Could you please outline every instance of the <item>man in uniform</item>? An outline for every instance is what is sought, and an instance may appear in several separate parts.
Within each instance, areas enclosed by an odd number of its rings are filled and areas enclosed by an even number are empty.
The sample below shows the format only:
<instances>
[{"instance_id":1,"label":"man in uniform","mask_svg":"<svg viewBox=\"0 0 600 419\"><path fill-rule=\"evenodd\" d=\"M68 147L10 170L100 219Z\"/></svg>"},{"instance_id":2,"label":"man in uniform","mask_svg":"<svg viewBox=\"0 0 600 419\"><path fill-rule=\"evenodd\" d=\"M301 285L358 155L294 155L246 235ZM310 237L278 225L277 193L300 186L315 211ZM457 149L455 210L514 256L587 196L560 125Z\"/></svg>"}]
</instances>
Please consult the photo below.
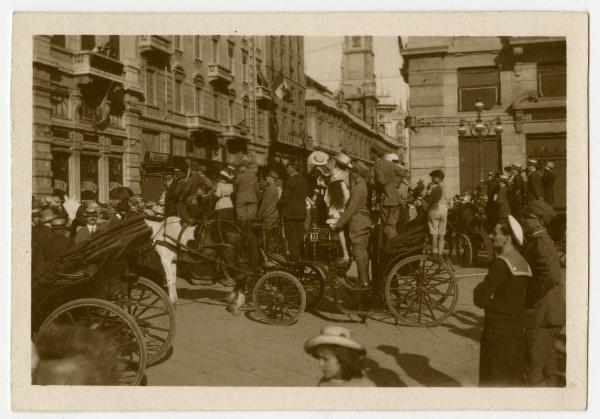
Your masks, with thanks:
<instances>
[{"instance_id":1,"label":"man in uniform","mask_svg":"<svg viewBox=\"0 0 600 419\"><path fill-rule=\"evenodd\" d=\"M308 196L308 184L305 178L300 175L298 167L293 163L289 163L286 167L287 178L284 183L281 195L278 204L279 213L284 222L284 226L290 259L295 262L300 260L300 253L301 245L304 239L304 224L307 212L306 203L306 199Z\"/></svg>"},{"instance_id":2,"label":"man in uniform","mask_svg":"<svg viewBox=\"0 0 600 419\"><path fill-rule=\"evenodd\" d=\"M542 175L541 171L537 170L538 161L531 159L527 161L528 168L527 191L527 195L528 203L538 199L544 199L543 192L542 179Z\"/></svg>"},{"instance_id":3,"label":"man in uniform","mask_svg":"<svg viewBox=\"0 0 600 419\"><path fill-rule=\"evenodd\" d=\"M532 269L533 277L527 293L525 319L526 341L527 354L525 371L528 383L532 386L558 386L558 372L555 339L565 324L566 312L564 290L561 284L561 271L559 257L553 242L543 224L548 224L555 218L556 214L548 204L540 200L534 200L526 207L524 213L523 226L528 242L524 252L525 257Z\"/></svg>"},{"instance_id":4,"label":"man in uniform","mask_svg":"<svg viewBox=\"0 0 600 419\"><path fill-rule=\"evenodd\" d=\"M352 255L356 261L359 280L363 286L367 286L370 284L368 247L371 222L368 209L368 193L366 180L369 173L369 169L363 162L358 162L353 165L351 176L351 194L345 210L341 217L333 226L334 229L341 229L347 224L349 224L349 236L352 247Z\"/></svg>"},{"instance_id":5,"label":"man in uniform","mask_svg":"<svg viewBox=\"0 0 600 419\"><path fill-rule=\"evenodd\" d=\"M544 172L542 176L542 183L544 194L544 198L547 203L552 206L554 202L554 193L553 195L555 178L554 167L554 162L547 162L545 169L544 167Z\"/></svg>"},{"instance_id":6,"label":"man in uniform","mask_svg":"<svg viewBox=\"0 0 600 419\"><path fill-rule=\"evenodd\" d=\"M398 235L397 227L400 211L400 195L398 189L401 184L404 173L404 169L392 161L399 158L395 154L389 153L375 161L374 170L374 177L376 188L382 193L381 206L381 216L383 224L383 231L385 239L389 242L390 240Z\"/></svg>"}]
</instances>

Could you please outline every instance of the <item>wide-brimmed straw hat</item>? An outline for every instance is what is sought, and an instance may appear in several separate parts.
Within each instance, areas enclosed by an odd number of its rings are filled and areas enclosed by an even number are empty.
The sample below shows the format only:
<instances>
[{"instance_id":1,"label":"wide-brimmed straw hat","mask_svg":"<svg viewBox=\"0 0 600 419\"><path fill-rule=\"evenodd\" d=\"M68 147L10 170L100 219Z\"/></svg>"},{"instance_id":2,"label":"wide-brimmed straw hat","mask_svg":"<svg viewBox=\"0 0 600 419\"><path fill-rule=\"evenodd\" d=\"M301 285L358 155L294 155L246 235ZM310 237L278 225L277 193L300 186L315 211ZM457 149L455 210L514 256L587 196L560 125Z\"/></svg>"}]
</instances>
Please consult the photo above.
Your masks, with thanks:
<instances>
[{"instance_id":1,"label":"wide-brimmed straw hat","mask_svg":"<svg viewBox=\"0 0 600 419\"><path fill-rule=\"evenodd\" d=\"M65 218L61 218L56 218L51 221L51 227L54 229L63 229L68 228L68 220Z\"/></svg>"},{"instance_id":2,"label":"wide-brimmed straw hat","mask_svg":"<svg viewBox=\"0 0 600 419\"><path fill-rule=\"evenodd\" d=\"M351 168L352 168L351 158L347 155L344 153L338 153L338 154L334 156L334 160L340 165L344 167Z\"/></svg>"},{"instance_id":3,"label":"wide-brimmed straw hat","mask_svg":"<svg viewBox=\"0 0 600 419\"><path fill-rule=\"evenodd\" d=\"M320 335L317 336L310 339L305 342L304 348L306 352L310 353L317 347L323 345L333 345L347 348L355 350L365 354L366 350L363 345L351 339L351 333L349 329L338 326L327 326L321 329Z\"/></svg>"},{"instance_id":4,"label":"wide-brimmed straw hat","mask_svg":"<svg viewBox=\"0 0 600 419\"><path fill-rule=\"evenodd\" d=\"M309 155L307 159L307 165L310 166L322 166L326 164L329 158L329 156L325 152L318 150L316 150Z\"/></svg>"},{"instance_id":5,"label":"wide-brimmed straw hat","mask_svg":"<svg viewBox=\"0 0 600 419\"><path fill-rule=\"evenodd\" d=\"M42 223L46 223L50 222L58 217L58 216L53 210L49 208L46 208L41 211L40 218L40 222Z\"/></svg>"}]
</instances>

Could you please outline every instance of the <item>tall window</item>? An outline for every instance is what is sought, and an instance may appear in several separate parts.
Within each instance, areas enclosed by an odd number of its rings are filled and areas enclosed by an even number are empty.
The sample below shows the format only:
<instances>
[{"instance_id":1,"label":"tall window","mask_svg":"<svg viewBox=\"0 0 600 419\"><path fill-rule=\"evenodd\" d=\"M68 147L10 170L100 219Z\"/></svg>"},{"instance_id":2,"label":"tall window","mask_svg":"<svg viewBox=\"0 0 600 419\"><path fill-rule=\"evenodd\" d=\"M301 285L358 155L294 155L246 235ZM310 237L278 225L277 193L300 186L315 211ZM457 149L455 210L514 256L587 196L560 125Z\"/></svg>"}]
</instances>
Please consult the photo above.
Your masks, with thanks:
<instances>
[{"instance_id":1,"label":"tall window","mask_svg":"<svg viewBox=\"0 0 600 419\"><path fill-rule=\"evenodd\" d=\"M361 47L361 37L359 36L353 36L352 39L352 47Z\"/></svg>"},{"instance_id":2,"label":"tall window","mask_svg":"<svg viewBox=\"0 0 600 419\"><path fill-rule=\"evenodd\" d=\"M151 69L146 69L146 103L152 105L156 105L156 99L155 95L156 89L156 84L155 71Z\"/></svg>"},{"instance_id":3,"label":"tall window","mask_svg":"<svg viewBox=\"0 0 600 419\"><path fill-rule=\"evenodd\" d=\"M219 107L220 105L219 100L219 96L217 93L213 93L212 102L212 116L214 120L219 120Z\"/></svg>"},{"instance_id":4,"label":"tall window","mask_svg":"<svg viewBox=\"0 0 600 419\"><path fill-rule=\"evenodd\" d=\"M231 98L228 102L228 122L231 126L234 122L234 102Z\"/></svg>"},{"instance_id":5,"label":"tall window","mask_svg":"<svg viewBox=\"0 0 600 419\"><path fill-rule=\"evenodd\" d=\"M182 112L183 110L183 81L179 79L175 79L175 111L178 112Z\"/></svg>"},{"instance_id":6,"label":"tall window","mask_svg":"<svg viewBox=\"0 0 600 419\"><path fill-rule=\"evenodd\" d=\"M174 38L174 48L178 50L180 50L182 49L181 44L181 36L179 35L175 35Z\"/></svg>"},{"instance_id":7,"label":"tall window","mask_svg":"<svg viewBox=\"0 0 600 419\"><path fill-rule=\"evenodd\" d=\"M537 69L538 95L542 97L566 97L566 64L538 64Z\"/></svg>"},{"instance_id":8,"label":"tall window","mask_svg":"<svg viewBox=\"0 0 600 419\"><path fill-rule=\"evenodd\" d=\"M487 109L496 105L500 105L500 84L499 69L496 67L488 67L484 68L470 68L458 69L458 89L459 111L473 111L476 100L481 99Z\"/></svg>"},{"instance_id":9,"label":"tall window","mask_svg":"<svg viewBox=\"0 0 600 419\"><path fill-rule=\"evenodd\" d=\"M200 36L196 35L195 37L194 35L194 58L197 59L201 59L201 40Z\"/></svg>"},{"instance_id":10,"label":"tall window","mask_svg":"<svg viewBox=\"0 0 600 419\"><path fill-rule=\"evenodd\" d=\"M247 54L243 54L242 59L242 82L245 83L247 82L247 58L248 60Z\"/></svg>"},{"instance_id":11,"label":"tall window","mask_svg":"<svg viewBox=\"0 0 600 419\"><path fill-rule=\"evenodd\" d=\"M51 45L62 47L64 48L66 45L66 39L65 35L53 35L51 39Z\"/></svg>"},{"instance_id":12,"label":"tall window","mask_svg":"<svg viewBox=\"0 0 600 419\"><path fill-rule=\"evenodd\" d=\"M96 46L95 35L81 35L80 39L81 41L81 50L92 50Z\"/></svg>"},{"instance_id":13,"label":"tall window","mask_svg":"<svg viewBox=\"0 0 600 419\"><path fill-rule=\"evenodd\" d=\"M247 118L249 102L246 98L243 101L242 115L242 119L245 123L247 119Z\"/></svg>"},{"instance_id":14,"label":"tall window","mask_svg":"<svg viewBox=\"0 0 600 419\"><path fill-rule=\"evenodd\" d=\"M234 64L235 66L234 59L234 48L233 44L229 43L228 46L227 66L229 70L233 73L234 73Z\"/></svg>"},{"instance_id":15,"label":"tall window","mask_svg":"<svg viewBox=\"0 0 600 419\"><path fill-rule=\"evenodd\" d=\"M161 148L160 139L158 133L150 131L143 130L141 135L142 145L145 152L161 152Z\"/></svg>"},{"instance_id":16,"label":"tall window","mask_svg":"<svg viewBox=\"0 0 600 419\"><path fill-rule=\"evenodd\" d=\"M195 114L200 115L202 114L202 91L201 87L197 86L195 87L194 102L194 108Z\"/></svg>"},{"instance_id":17,"label":"tall window","mask_svg":"<svg viewBox=\"0 0 600 419\"><path fill-rule=\"evenodd\" d=\"M52 103L51 114L53 117L68 118L68 97L63 95L52 95L51 99Z\"/></svg>"},{"instance_id":18,"label":"tall window","mask_svg":"<svg viewBox=\"0 0 600 419\"><path fill-rule=\"evenodd\" d=\"M186 139L182 137L177 137L173 136L172 139L172 153L174 156L178 156L185 157L186 155Z\"/></svg>"},{"instance_id":19,"label":"tall window","mask_svg":"<svg viewBox=\"0 0 600 419\"><path fill-rule=\"evenodd\" d=\"M219 52L218 54L219 46L219 39L217 38L213 38L212 40L212 44L211 57L212 63L217 64L219 63Z\"/></svg>"}]
</instances>

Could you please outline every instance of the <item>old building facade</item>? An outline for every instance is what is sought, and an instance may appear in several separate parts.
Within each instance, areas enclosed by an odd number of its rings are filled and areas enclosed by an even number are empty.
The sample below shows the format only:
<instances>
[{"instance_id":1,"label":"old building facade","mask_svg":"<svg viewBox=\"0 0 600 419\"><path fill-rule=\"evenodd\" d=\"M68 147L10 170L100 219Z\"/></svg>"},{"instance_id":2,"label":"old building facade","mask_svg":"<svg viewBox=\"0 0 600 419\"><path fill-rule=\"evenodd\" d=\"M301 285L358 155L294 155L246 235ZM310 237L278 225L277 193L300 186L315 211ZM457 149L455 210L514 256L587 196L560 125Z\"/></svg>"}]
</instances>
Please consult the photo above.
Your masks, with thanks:
<instances>
[{"instance_id":1,"label":"old building facade","mask_svg":"<svg viewBox=\"0 0 600 419\"><path fill-rule=\"evenodd\" d=\"M554 187L555 207L564 208L566 204L566 44L565 38L539 37L401 37L398 42L404 62L402 72L410 90L409 106L410 154L412 179L416 182L419 178L427 180L429 171L441 167L446 173L446 184L450 195L474 189L489 171L501 170L504 166L514 163L524 165L527 157L553 163L557 178ZM476 118L474 105L478 98L486 105L481 115L484 128L481 137L467 128L465 135L458 135L458 126L468 127ZM493 129L499 122L502 128L501 134Z\"/></svg>"},{"instance_id":2,"label":"old building facade","mask_svg":"<svg viewBox=\"0 0 600 419\"><path fill-rule=\"evenodd\" d=\"M377 131L393 139L397 143L398 149L396 151L401 161L408 165L408 131L405 125L405 120L406 116L401 106L388 94L378 94L377 117L376 127Z\"/></svg>"},{"instance_id":3,"label":"old building facade","mask_svg":"<svg viewBox=\"0 0 600 419\"><path fill-rule=\"evenodd\" d=\"M138 36L58 35L34 37L33 78L34 112L33 191L35 195L68 194L83 200L106 201L111 188L124 185L149 199L156 199L161 191L160 174L167 165L185 169L190 160L197 160L214 173L226 163L247 155L258 164L283 164L282 153L294 154L295 149L304 149L304 95L303 42L301 37L202 36L175 36L142 35Z\"/></svg>"},{"instance_id":4,"label":"old building facade","mask_svg":"<svg viewBox=\"0 0 600 419\"><path fill-rule=\"evenodd\" d=\"M374 63L373 40L372 36L344 36L342 64L342 86L344 99L348 102L350 111L355 115L367 123L371 128L375 126L377 110L377 105L376 82L374 70Z\"/></svg>"},{"instance_id":5,"label":"old building facade","mask_svg":"<svg viewBox=\"0 0 600 419\"><path fill-rule=\"evenodd\" d=\"M377 131L360 118L350 111L350 104L344 101L341 95L336 95L324 86L310 78L306 76L306 109L307 135L311 142L311 149L324 151L331 156L343 151L355 160L359 160L371 165L370 154L370 146L375 145L381 149L390 152L396 152L397 146L395 139Z\"/></svg>"}]
</instances>

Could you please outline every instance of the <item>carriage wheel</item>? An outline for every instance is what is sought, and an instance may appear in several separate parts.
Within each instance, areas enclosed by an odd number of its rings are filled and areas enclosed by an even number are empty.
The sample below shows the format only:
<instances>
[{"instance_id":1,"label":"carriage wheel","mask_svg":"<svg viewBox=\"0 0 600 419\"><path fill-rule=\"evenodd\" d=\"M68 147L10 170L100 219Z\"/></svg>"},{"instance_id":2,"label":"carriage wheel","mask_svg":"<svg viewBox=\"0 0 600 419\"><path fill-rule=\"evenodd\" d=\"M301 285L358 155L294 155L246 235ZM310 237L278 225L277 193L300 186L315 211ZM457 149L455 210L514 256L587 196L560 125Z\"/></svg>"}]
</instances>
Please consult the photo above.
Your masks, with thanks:
<instances>
[{"instance_id":1,"label":"carriage wheel","mask_svg":"<svg viewBox=\"0 0 600 419\"><path fill-rule=\"evenodd\" d=\"M466 267L471 266L473 259L473 247L470 238L464 234L460 234L455 236L452 245L453 248L451 253L453 263L457 264L461 266Z\"/></svg>"},{"instance_id":2,"label":"carriage wheel","mask_svg":"<svg viewBox=\"0 0 600 419\"><path fill-rule=\"evenodd\" d=\"M306 296L302 283L292 275L286 272L280 271L274 271L266 274L261 277L254 286L253 297L253 302L256 309L264 317L266 321L272 324L288 325L296 321L306 308Z\"/></svg>"},{"instance_id":3,"label":"carriage wheel","mask_svg":"<svg viewBox=\"0 0 600 419\"><path fill-rule=\"evenodd\" d=\"M158 285L152 281L146 278L140 277L137 282L130 287L128 298L118 300L117 304L124 308L129 314L133 316L144 335L148 356L148 365L151 365L161 360L169 349L175 337L175 311L167 293Z\"/></svg>"},{"instance_id":4,"label":"carriage wheel","mask_svg":"<svg viewBox=\"0 0 600 419\"><path fill-rule=\"evenodd\" d=\"M429 258L425 255L415 255L402 260L393 266L386 277L385 288L385 298L388 307L399 323L410 326L434 326L439 324L447 318L453 311L458 299L458 287L452 269L444 263L440 263Z\"/></svg>"},{"instance_id":5,"label":"carriage wheel","mask_svg":"<svg viewBox=\"0 0 600 419\"><path fill-rule=\"evenodd\" d=\"M324 293L325 282L323 277L319 271L311 264L306 264L299 262L298 268L294 270L294 276L299 280L303 287L306 295L306 308L311 309L315 307L321 299Z\"/></svg>"},{"instance_id":6,"label":"carriage wheel","mask_svg":"<svg viewBox=\"0 0 600 419\"><path fill-rule=\"evenodd\" d=\"M119 345L120 365L119 385L139 385L142 381L147 363L147 352L143 333L133 317L121 308L108 301L92 298L85 298L69 302L55 309L44 321L39 330L41 331L55 325L80 325L91 329L104 331L113 334Z\"/></svg>"}]
</instances>

